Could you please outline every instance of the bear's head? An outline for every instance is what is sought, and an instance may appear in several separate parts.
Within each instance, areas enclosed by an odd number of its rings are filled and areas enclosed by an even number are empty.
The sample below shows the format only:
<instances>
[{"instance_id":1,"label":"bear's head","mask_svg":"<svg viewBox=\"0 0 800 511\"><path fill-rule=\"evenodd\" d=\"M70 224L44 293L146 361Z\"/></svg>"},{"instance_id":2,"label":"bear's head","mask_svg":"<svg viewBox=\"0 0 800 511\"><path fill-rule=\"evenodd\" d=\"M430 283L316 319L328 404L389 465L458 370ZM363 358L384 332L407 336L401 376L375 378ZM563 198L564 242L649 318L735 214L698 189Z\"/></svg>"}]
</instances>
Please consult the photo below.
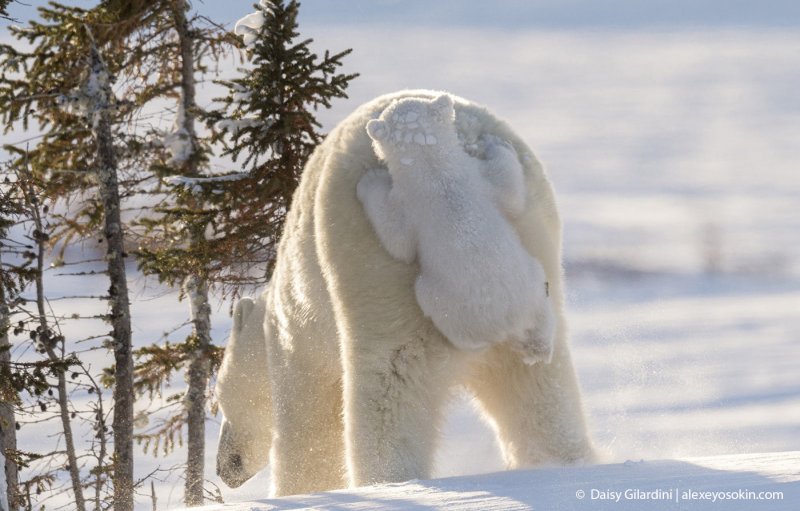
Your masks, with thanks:
<instances>
[{"instance_id":1,"label":"bear's head","mask_svg":"<svg viewBox=\"0 0 800 511\"><path fill-rule=\"evenodd\" d=\"M432 100L421 98L406 98L393 102L380 114L379 118L370 120L366 125L367 132L373 141L373 145L378 156L386 161L396 160L405 165L410 165L414 159L414 155L423 152L436 152L441 149L455 146L458 142L455 126L455 112L453 98L445 93Z\"/></svg>"},{"instance_id":2,"label":"bear's head","mask_svg":"<svg viewBox=\"0 0 800 511\"><path fill-rule=\"evenodd\" d=\"M233 326L218 377L216 387L219 405L223 415L217 454L217 474L230 488L236 488L252 477L267 464L271 445L272 433L271 389L267 369L267 345L264 327L265 301L244 297L237 303L233 319Z\"/></svg>"}]
</instances>

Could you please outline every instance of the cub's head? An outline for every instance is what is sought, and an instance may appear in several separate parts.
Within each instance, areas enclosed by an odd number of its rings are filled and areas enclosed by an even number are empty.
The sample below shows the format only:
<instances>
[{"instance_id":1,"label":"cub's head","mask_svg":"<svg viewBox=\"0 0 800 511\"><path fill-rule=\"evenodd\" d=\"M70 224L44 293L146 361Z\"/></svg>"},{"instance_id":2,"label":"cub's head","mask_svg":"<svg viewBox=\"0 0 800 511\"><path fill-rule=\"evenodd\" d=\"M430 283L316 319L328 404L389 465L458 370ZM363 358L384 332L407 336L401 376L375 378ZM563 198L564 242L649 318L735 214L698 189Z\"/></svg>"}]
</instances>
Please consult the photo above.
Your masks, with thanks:
<instances>
[{"instance_id":1,"label":"cub's head","mask_svg":"<svg viewBox=\"0 0 800 511\"><path fill-rule=\"evenodd\" d=\"M402 164L411 165L415 153L431 151L441 147L451 147L458 142L455 127L455 111L452 97L445 93L432 100L417 98L406 98L393 102L381 114L378 119L371 120L367 123L366 128L378 156L385 160L398 159Z\"/></svg>"}]
</instances>

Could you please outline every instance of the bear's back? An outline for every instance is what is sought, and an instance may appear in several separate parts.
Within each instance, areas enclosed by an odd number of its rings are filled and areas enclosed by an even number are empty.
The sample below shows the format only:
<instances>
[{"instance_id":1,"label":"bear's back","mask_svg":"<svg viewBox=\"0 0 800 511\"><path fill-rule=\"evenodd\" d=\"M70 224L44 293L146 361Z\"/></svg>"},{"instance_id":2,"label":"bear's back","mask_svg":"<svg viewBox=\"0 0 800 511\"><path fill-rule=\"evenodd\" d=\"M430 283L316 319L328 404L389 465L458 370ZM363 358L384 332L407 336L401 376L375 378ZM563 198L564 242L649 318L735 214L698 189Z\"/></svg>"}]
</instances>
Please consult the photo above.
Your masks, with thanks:
<instances>
[{"instance_id":1,"label":"bear's back","mask_svg":"<svg viewBox=\"0 0 800 511\"><path fill-rule=\"evenodd\" d=\"M278 260L273 277L273 307L279 310L277 322L283 318L299 318L309 330L302 336L309 339L316 332L325 338L313 342L334 356L333 337L347 336L354 328L351 312L367 302L371 308L377 303L386 303L386 321L409 321L406 309L417 309L412 287L420 269L414 264L407 264L394 260L381 245L356 196L356 185L365 171L382 165L373 148L365 127L369 120L378 118L382 111L395 100L407 97L433 99L443 93L429 90L408 90L385 95L363 104L334 128L309 159L294 197L279 247ZM513 223L526 249L542 263L549 278L551 295L559 308L562 299L560 256L561 235L560 224L552 189L541 165L527 145L503 122L485 108L453 95L456 113L456 126L461 142L468 153L478 154L477 142L482 134L491 134L509 141L519 155L525 174L528 208Z\"/></svg>"}]
</instances>

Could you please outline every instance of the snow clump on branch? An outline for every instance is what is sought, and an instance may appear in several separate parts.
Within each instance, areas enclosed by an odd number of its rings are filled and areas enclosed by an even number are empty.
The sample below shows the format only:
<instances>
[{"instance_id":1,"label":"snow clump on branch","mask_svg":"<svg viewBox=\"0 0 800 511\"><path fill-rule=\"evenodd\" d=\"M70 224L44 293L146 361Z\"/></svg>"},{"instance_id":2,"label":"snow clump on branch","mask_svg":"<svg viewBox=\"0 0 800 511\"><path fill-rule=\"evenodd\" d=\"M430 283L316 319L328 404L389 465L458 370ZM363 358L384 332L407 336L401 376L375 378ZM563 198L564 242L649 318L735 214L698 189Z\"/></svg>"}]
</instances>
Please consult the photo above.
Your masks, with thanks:
<instances>
[{"instance_id":1,"label":"snow clump on branch","mask_svg":"<svg viewBox=\"0 0 800 511\"><path fill-rule=\"evenodd\" d=\"M164 136L163 143L164 147L166 147L170 154L170 158L167 163L171 166L179 166L188 160L191 156L193 151L191 137L185 125L185 113L183 101L179 101L174 128L172 132L168 133Z\"/></svg>"},{"instance_id":2,"label":"snow clump on branch","mask_svg":"<svg viewBox=\"0 0 800 511\"><path fill-rule=\"evenodd\" d=\"M74 115L92 119L93 123L95 114L109 107L109 101L108 92L112 79L103 65L92 66L86 80L80 88L66 94L59 95L56 99L57 105L63 110Z\"/></svg>"},{"instance_id":3,"label":"snow clump on branch","mask_svg":"<svg viewBox=\"0 0 800 511\"><path fill-rule=\"evenodd\" d=\"M245 46L249 48L253 46L258 37L260 31L266 20L264 13L272 9L272 3L268 0L260 0L258 5L260 9L238 20L234 28L234 34L242 36Z\"/></svg>"}]
</instances>

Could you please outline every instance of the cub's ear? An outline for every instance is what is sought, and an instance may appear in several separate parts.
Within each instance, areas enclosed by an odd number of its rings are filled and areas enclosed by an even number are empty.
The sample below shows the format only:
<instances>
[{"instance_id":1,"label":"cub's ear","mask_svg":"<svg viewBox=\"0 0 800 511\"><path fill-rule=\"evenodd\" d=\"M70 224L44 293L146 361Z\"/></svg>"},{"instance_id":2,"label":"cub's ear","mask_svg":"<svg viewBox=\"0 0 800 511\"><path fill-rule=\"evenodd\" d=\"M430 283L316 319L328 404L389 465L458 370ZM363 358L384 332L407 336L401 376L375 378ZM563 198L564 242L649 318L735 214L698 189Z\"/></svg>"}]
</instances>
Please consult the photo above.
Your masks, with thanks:
<instances>
[{"instance_id":1,"label":"cub's ear","mask_svg":"<svg viewBox=\"0 0 800 511\"><path fill-rule=\"evenodd\" d=\"M433 112L440 118L443 120L453 120L455 116L453 98L447 94L442 94L431 102L430 107Z\"/></svg>"},{"instance_id":2,"label":"cub's ear","mask_svg":"<svg viewBox=\"0 0 800 511\"><path fill-rule=\"evenodd\" d=\"M366 128L367 132L371 139L378 142L383 140L387 137L388 133L386 122L378 119L372 119L366 124Z\"/></svg>"}]
</instances>

